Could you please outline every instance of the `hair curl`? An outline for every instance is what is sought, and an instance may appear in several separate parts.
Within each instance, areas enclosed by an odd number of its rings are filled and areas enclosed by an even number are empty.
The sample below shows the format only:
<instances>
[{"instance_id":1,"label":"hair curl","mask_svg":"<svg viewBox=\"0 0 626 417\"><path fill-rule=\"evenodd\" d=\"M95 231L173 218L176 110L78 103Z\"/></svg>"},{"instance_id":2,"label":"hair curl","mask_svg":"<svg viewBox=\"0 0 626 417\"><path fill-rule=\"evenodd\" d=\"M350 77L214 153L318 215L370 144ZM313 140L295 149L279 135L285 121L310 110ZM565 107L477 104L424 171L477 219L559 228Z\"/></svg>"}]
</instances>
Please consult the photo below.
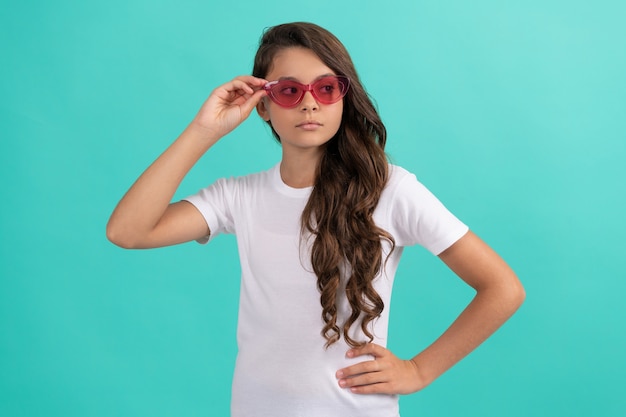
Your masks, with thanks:
<instances>
[{"instance_id":1,"label":"hair curl","mask_svg":"<svg viewBox=\"0 0 626 417\"><path fill-rule=\"evenodd\" d=\"M360 320L360 328L371 343L374 337L367 326L382 314L384 303L372 285L382 266L382 239L387 240L394 249L395 243L393 237L374 223L373 214L388 178L388 165L384 149L386 141L386 130L372 102L360 81L353 63L346 49L338 39L325 29L311 23L297 22L272 27L264 32L254 61L253 76L264 77L270 71L275 54L284 48L299 47L311 49L334 73L350 77L351 85L344 99L342 122L338 131L326 144L324 152L318 164L314 186L301 218L302 233L308 232L315 237L311 250L311 263L317 279L324 324L321 333L326 340L326 348L338 341L342 334L347 344L353 347L362 345L365 341L352 339L349 329ZM338 323L337 295L344 289L351 311L344 323ZM349 276L342 289L342 271L347 271ZM274 136L280 141L277 132L272 128Z\"/></svg>"}]
</instances>

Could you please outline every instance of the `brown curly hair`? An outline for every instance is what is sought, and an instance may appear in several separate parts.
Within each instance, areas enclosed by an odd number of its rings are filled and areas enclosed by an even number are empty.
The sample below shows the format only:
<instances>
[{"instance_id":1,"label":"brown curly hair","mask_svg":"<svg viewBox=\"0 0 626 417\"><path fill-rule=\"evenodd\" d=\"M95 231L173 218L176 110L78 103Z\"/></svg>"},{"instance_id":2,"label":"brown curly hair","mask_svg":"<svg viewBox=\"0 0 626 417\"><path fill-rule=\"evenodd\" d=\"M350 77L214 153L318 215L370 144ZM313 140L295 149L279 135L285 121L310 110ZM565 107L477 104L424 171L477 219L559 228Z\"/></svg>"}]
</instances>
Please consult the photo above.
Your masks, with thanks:
<instances>
[{"instance_id":1,"label":"brown curly hair","mask_svg":"<svg viewBox=\"0 0 626 417\"><path fill-rule=\"evenodd\" d=\"M336 135L326 143L324 152L318 164L314 186L301 218L302 233L309 232L314 238L311 250L311 263L318 280L324 325L321 334L326 340L326 348L338 341L342 334L348 345L356 348L366 341L353 339L348 332L351 326L360 320L360 328L371 343L373 336L367 326L382 313L385 304L371 284L383 266L382 239L387 240L394 249L395 243L392 236L374 223L372 216L388 178L388 165L385 153L386 130L371 100L360 81L353 63L346 49L338 39L325 29L311 23L297 22L271 27L264 32L254 62L253 75L262 78L270 71L274 56L282 49L301 46L312 51L337 74L350 77L350 87L344 99L344 107L341 125ZM352 312L344 323L338 323L337 295L344 290ZM342 289L342 270L349 275ZM277 132L272 128L274 136L280 141Z\"/></svg>"}]
</instances>

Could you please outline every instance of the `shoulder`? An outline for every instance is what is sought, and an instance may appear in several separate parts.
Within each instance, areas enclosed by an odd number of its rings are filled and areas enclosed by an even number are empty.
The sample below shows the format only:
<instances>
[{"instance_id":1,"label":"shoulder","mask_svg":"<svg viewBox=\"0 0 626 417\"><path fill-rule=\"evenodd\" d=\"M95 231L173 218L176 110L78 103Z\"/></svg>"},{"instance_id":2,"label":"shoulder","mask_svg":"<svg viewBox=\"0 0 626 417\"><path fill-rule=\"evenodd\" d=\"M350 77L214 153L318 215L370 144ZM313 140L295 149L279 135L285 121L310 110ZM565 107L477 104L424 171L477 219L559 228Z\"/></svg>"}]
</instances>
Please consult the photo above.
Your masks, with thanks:
<instances>
[{"instance_id":1,"label":"shoulder","mask_svg":"<svg viewBox=\"0 0 626 417\"><path fill-rule=\"evenodd\" d=\"M398 193L402 194L407 192L412 193L418 193L424 189L424 186L418 181L416 175L402 167L397 165L389 164L388 169L389 175L383 194L384 198L394 198Z\"/></svg>"},{"instance_id":2,"label":"shoulder","mask_svg":"<svg viewBox=\"0 0 626 417\"><path fill-rule=\"evenodd\" d=\"M397 165L392 164L388 164L388 172L389 172L387 185L392 186L397 183L408 177L415 177L415 175L409 171L402 167Z\"/></svg>"},{"instance_id":3,"label":"shoulder","mask_svg":"<svg viewBox=\"0 0 626 417\"><path fill-rule=\"evenodd\" d=\"M418 180L414 174L401 167L390 165L390 173L388 183L380 199L381 213L381 221L385 221L396 240L397 245L402 246L420 244L433 253L438 254L454 242L467 231L467 227L457 218Z\"/></svg>"},{"instance_id":4,"label":"shoulder","mask_svg":"<svg viewBox=\"0 0 626 417\"><path fill-rule=\"evenodd\" d=\"M232 205L237 201L248 199L252 197L256 191L263 192L263 188L267 188L271 184L277 168L276 166L265 171L240 176L222 177L216 180L209 185L201 189L196 193L184 199L196 205L204 203L213 205L220 204L225 206Z\"/></svg>"},{"instance_id":5,"label":"shoulder","mask_svg":"<svg viewBox=\"0 0 626 417\"><path fill-rule=\"evenodd\" d=\"M239 176L223 177L217 180L214 184L234 191L239 190L255 189L272 183L278 169L279 165L275 165L267 170L249 174Z\"/></svg>"},{"instance_id":6,"label":"shoulder","mask_svg":"<svg viewBox=\"0 0 626 417\"><path fill-rule=\"evenodd\" d=\"M379 204L385 209L396 214L400 214L415 213L420 215L433 209L438 210L442 209L442 204L425 185L421 183L413 173L399 166L390 164L388 181L382 194Z\"/></svg>"}]
</instances>

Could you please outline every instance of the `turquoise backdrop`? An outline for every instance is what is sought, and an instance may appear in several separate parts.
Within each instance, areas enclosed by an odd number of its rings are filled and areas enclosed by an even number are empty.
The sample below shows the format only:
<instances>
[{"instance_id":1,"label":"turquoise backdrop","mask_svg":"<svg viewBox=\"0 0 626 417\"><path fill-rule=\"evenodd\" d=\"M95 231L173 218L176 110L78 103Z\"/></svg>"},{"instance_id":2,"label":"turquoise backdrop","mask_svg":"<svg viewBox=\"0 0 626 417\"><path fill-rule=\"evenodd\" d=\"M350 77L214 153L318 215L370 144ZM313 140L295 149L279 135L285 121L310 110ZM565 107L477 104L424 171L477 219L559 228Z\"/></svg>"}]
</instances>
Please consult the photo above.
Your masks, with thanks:
<instances>
[{"instance_id":1,"label":"turquoise backdrop","mask_svg":"<svg viewBox=\"0 0 626 417\"><path fill-rule=\"evenodd\" d=\"M285 2L170 0L44 1L3 2L0 18L0 173L3 195L0 223L0 417L227 416L234 359L239 270L234 237L225 236L205 247L194 243L151 251L124 251L105 239L105 224L116 203L138 175L182 131L213 88L239 74L249 73L258 38L265 27L288 21L309 20L332 30L346 45L389 130L389 158L416 174L446 205L508 260L526 286L527 300L516 316L475 352L421 393L402 398L402 416L626 416L625 376L626 210L626 3L620 0L579 1L423 0ZM472 292L422 248L409 248L398 273L391 314L390 347L398 356L409 358L438 336L471 298ZM281 150L255 114L205 156L184 181L177 198L190 194L220 177L256 172L277 163Z\"/></svg>"}]
</instances>

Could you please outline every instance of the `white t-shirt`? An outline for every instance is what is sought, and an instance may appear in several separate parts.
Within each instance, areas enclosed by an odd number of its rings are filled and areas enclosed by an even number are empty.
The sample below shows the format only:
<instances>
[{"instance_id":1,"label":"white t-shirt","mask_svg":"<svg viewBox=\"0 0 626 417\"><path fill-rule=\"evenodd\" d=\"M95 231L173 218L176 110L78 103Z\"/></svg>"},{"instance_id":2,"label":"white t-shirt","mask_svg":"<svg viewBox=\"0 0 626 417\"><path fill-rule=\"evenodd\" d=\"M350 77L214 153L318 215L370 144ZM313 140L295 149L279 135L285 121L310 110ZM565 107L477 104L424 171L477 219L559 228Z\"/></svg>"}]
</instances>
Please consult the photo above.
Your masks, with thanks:
<instances>
[{"instance_id":1,"label":"white t-shirt","mask_svg":"<svg viewBox=\"0 0 626 417\"><path fill-rule=\"evenodd\" d=\"M233 383L231 409L232 417L398 417L398 396L382 395L358 395L339 387L335 374L338 369L369 359L364 357L349 359L344 355L350 347L342 339L325 350L325 340L320 334L323 324L317 280L310 263L309 241L300 239L301 214L313 188L294 189L281 181L279 164L267 171L238 178L222 179L185 200L195 205L205 218L211 233L209 240L222 233L234 233L237 239L242 275L237 335L238 351ZM371 330L375 343L386 347L390 300L393 281L404 246L419 244L438 255L465 234L468 228L446 209L412 174L397 166L390 165L390 177L373 216L376 224L394 237L397 246L374 281L374 287L384 302L385 307L381 317L373 322ZM342 323L350 309L345 297L340 297L338 323ZM351 335L357 340L367 340L356 324ZM388 253L389 245L383 241L383 260Z\"/></svg>"}]
</instances>

